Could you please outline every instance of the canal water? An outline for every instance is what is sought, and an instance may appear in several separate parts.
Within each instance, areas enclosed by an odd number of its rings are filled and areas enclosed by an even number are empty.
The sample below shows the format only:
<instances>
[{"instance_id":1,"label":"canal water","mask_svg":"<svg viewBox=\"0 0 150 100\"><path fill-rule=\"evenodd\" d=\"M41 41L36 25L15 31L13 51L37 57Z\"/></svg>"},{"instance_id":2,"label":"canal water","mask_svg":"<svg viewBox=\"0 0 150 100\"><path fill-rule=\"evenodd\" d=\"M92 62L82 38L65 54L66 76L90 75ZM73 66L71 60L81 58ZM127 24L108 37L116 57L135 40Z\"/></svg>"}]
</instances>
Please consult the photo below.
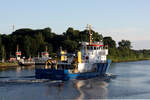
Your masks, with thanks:
<instances>
[{"instance_id":1,"label":"canal water","mask_svg":"<svg viewBox=\"0 0 150 100\"><path fill-rule=\"evenodd\" d=\"M5 68L0 68L0 100L51 100L70 99L74 99L78 100L85 99L150 99L150 61L139 61L135 62L131 62L115 63L112 64L110 70L109 68L109 72L113 74L112 76L108 77L99 77L90 79L82 80L61 81L39 80L34 78L34 66L27 67Z\"/></svg>"}]
</instances>

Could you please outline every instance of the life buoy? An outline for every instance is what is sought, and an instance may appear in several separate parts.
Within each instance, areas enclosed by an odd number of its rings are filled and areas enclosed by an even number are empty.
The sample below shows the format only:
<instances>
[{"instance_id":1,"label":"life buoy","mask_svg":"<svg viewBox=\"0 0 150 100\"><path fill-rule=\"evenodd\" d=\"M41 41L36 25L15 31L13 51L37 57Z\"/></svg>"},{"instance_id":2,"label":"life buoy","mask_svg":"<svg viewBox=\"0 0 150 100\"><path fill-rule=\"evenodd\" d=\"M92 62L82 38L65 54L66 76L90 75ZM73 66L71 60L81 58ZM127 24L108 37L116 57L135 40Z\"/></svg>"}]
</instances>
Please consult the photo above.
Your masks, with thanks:
<instances>
[{"instance_id":1,"label":"life buoy","mask_svg":"<svg viewBox=\"0 0 150 100\"><path fill-rule=\"evenodd\" d=\"M89 59L88 55L87 57L86 55L86 59Z\"/></svg>"}]
</instances>

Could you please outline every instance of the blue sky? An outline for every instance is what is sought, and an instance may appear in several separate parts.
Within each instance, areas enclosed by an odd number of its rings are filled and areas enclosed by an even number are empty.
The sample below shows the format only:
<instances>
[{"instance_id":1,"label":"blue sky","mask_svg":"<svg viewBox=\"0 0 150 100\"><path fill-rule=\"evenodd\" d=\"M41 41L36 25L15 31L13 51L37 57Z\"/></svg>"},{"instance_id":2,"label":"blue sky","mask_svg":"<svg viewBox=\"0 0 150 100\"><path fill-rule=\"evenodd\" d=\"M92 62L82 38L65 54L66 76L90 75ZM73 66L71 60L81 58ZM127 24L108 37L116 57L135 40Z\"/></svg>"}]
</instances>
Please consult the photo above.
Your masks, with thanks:
<instances>
[{"instance_id":1,"label":"blue sky","mask_svg":"<svg viewBox=\"0 0 150 100\"><path fill-rule=\"evenodd\" d=\"M12 31L12 27L13 23L15 25L15 29L24 28L30 28L35 29L49 27L53 29L51 30L59 34L63 33L69 27L73 27L76 29L81 30L85 29L85 28L87 24L91 24L92 25L94 30L97 31L105 36L112 36L115 41L119 41L123 39L126 39L131 41L134 49L144 49L142 48L150 49L150 45L147 44L150 43L150 0L1 0L0 5L0 33L10 34Z\"/></svg>"}]
</instances>

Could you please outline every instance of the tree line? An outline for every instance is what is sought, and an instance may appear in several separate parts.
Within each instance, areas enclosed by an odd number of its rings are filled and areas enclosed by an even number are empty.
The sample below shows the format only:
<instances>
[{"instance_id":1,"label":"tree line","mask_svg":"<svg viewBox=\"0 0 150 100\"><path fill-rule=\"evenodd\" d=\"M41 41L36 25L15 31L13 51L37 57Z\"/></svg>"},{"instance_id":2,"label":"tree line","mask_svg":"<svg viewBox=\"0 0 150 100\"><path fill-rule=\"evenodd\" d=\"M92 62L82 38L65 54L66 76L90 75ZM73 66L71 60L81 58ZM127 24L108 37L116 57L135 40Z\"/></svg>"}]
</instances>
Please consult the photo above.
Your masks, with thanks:
<instances>
[{"instance_id":1,"label":"tree line","mask_svg":"<svg viewBox=\"0 0 150 100\"><path fill-rule=\"evenodd\" d=\"M86 31L86 29L82 31L73 29L74 28L70 27L62 34L57 34L53 32L52 32L51 28L47 27L49 28L39 29L35 30L26 28L20 29L17 30L8 35L4 34L0 34L0 58L8 59L13 56L15 56L17 44L19 46L19 50L22 52L22 56L25 56L26 58L31 57L35 57L39 54L38 53L45 51L45 47L47 46L48 47L48 51L51 56L53 56L60 51L60 47L61 47L69 52L73 52L78 50L80 49L80 45L79 42L85 41L89 41L89 34L87 29ZM93 40L95 41L99 41L103 40L104 41L104 45L108 45L109 47L109 55L108 57L115 60L118 59L124 59L126 60L131 59L135 59L150 58L150 50L133 50L131 44L132 43L128 40L123 40L119 42L117 47L116 41L111 38L113 37L103 37L101 33L100 35L99 33L92 30L93 36Z\"/></svg>"}]
</instances>

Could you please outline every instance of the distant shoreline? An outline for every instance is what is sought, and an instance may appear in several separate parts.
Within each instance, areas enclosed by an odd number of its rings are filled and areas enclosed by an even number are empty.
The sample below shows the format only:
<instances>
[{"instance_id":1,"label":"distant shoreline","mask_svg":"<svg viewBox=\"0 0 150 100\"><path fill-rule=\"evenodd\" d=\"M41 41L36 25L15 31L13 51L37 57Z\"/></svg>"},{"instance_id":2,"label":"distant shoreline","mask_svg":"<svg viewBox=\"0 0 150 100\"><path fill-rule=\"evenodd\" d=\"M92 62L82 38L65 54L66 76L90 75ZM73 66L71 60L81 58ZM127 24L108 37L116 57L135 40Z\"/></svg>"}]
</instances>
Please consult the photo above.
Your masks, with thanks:
<instances>
[{"instance_id":1,"label":"distant shoreline","mask_svg":"<svg viewBox=\"0 0 150 100\"><path fill-rule=\"evenodd\" d=\"M144 58L142 59L134 59L124 60L112 59L112 63L116 63L125 62L134 62L139 61L150 60L150 58ZM18 63L13 63L3 62L5 63L0 63L0 68L6 68L11 67L15 67L19 66Z\"/></svg>"},{"instance_id":2,"label":"distant shoreline","mask_svg":"<svg viewBox=\"0 0 150 100\"><path fill-rule=\"evenodd\" d=\"M112 63L116 63L125 62L134 62L139 61L150 60L150 58L144 58L142 59L134 59L124 60L112 59Z\"/></svg>"},{"instance_id":3,"label":"distant shoreline","mask_svg":"<svg viewBox=\"0 0 150 100\"><path fill-rule=\"evenodd\" d=\"M12 67L16 67L19 66L18 63L13 63L3 62L5 63L0 63L0 68Z\"/></svg>"}]
</instances>

